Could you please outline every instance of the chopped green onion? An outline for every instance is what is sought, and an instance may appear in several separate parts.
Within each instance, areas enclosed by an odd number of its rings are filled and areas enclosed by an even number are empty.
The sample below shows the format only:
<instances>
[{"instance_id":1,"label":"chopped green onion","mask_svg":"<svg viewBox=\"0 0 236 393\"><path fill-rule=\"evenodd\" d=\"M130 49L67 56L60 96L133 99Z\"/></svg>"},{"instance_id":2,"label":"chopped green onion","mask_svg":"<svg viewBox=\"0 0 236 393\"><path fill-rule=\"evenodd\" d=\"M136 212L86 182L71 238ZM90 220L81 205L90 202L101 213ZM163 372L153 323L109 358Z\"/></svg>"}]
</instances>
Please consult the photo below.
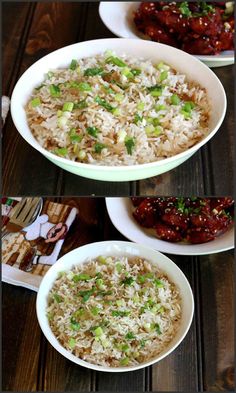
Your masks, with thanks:
<instances>
[{"instance_id":1,"label":"chopped green onion","mask_svg":"<svg viewBox=\"0 0 236 393\"><path fill-rule=\"evenodd\" d=\"M141 111L143 111L145 107L145 103L144 102L140 102L137 106L137 109Z\"/></svg>"},{"instance_id":2,"label":"chopped green onion","mask_svg":"<svg viewBox=\"0 0 236 393\"><path fill-rule=\"evenodd\" d=\"M116 65L120 67L125 67L128 65L119 58L114 56L111 56L106 59L106 63L110 63L114 65Z\"/></svg>"},{"instance_id":3,"label":"chopped green onion","mask_svg":"<svg viewBox=\"0 0 236 393\"><path fill-rule=\"evenodd\" d=\"M86 129L89 135L90 135L96 138L97 136L97 134L99 131L97 127L87 127L87 129Z\"/></svg>"},{"instance_id":4,"label":"chopped green onion","mask_svg":"<svg viewBox=\"0 0 236 393\"><path fill-rule=\"evenodd\" d=\"M140 347L143 348L145 347L146 341L147 340L141 339L140 342Z\"/></svg>"},{"instance_id":5,"label":"chopped green onion","mask_svg":"<svg viewBox=\"0 0 236 393\"><path fill-rule=\"evenodd\" d=\"M86 152L84 150L80 150L78 154L78 158L82 160L86 157Z\"/></svg>"},{"instance_id":6,"label":"chopped green onion","mask_svg":"<svg viewBox=\"0 0 236 393\"><path fill-rule=\"evenodd\" d=\"M134 76L130 69L127 67L125 67L121 72L121 74L128 78L133 78Z\"/></svg>"},{"instance_id":7,"label":"chopped green onion","mask_svg":"<svg viewBox=\"0 0 236 393\"><path fill-rule=\"evenodd\" d=\"M102 264L107 264L106 258L104 256L100 256L97 258L101 265Z\"/></svg>"},{"instance_id":8,"label":"chopped green onion","mask_svg":"<svg viewBox=\"0 0 236 393\"><path fill-rule=\"evenodd\" d=\"M67 117L62 115L62 116L58 118L58 122L57 122L59 127L62 128L66 125L68 121Z\"/></svg>"},{"instance_id":9,"label":"chopped green onion","mask_svg":"<svg viewBox=\"0 0 236 393\"><path fill-rule=\"evenodd\" d=\"M55 294L54 292L53 297L57 303L61 303L63 300L61 296L56 293Z\"/></svg>"},{"instance_id":10,"label":"chopped green onion","mask_svg":"<svg viewBox=\"0 0 236 393\"><path fill-rule=\"evenodd\" d=\"M47 74L48 79L51 79L54 74L52 71L49 71Z\"/></svg>"},{"instance_id":11,"label":"chopped green onion","mask_svg":"<svg viewBox=\"0 0 236 393\"><path fill-rule=\"evenodd\" d=\"M139 75L141 74L141 70L139 69L132 69L131 72L134 76Z\"/></svg>"},{"instance_id":12,"label":"chopped green onion","mask_svg":"<svg viewBox=\"0 0 236 393\"><path fill-rule=\"evenodd\" d=\"M105 288L103 279L102 278L98 278L96 281L96 284L98 288L103 290Z\"/></svg>"},{"instance_id":13,"label":"chopped green onion","mask_svg":"<svg viewBox=\"0 0 236 393\"><path fill-rule=\"evenodd\" d=\"M83 273L75 275L74 274L73 281L76 283L80 281L88 281L92 279L92 277L87 274Z\"/></svg>"},{"instance_id":14,"label":"chopped green onion","mask_svg":"<svg viewBox=\"0 0 236 393\"><path fill-rule=\"evenodd\" d=\"M115 266L118 273L122 273L121 272L123 268L122 264L120 263L116 263L116 265Z\"/></svg>"},{"instance_id":15,"label":"chopped green onion","mask_svg":"<svg viewBox=\"0 0 236 393\"><path fill-rule=\"evenodd\" d=\"M100 327L97 327L94 331L96 337L100 337L103 333L103 329L99 326Z\"/></svg>"},{"instance_id":16,"label":"chopped green onion","mask_svg":"<svg viewBox=\"0 0 236 393\"><path fill-rule=\"evenodd\" d=\"M142 284L145 283L146 279L145 275L138 275L137 280L138 278L138 283Z\"/></svg>"},{"instance_id":17,"label":"chopped green onion","mask_svg":"<svg viewBox=\"0 0 236 393\"><path fill-rule=\"evenodd\" d=\"M131 313L128 311L119 311L113 310L112 312L112 316L119 317L124 317L129 315Z\"/></svg>"},{"instance_id":18,"label":"chopped green onion","mask_svg":"<svg viewBox=\"0 0 236 393\"><path fill-rule=\"evenodd\" d=\"M124 95L120 93L119 93L114 96L116 97L114 97L117 102L122 102L124 99Z\"/></svg>"},{"instance_id":19,"label":"chopped green onion","mask_svg":"<svg viewBox=\"0 0 236 393\"><path fill-rule=\"evenodd\" d=\"M162 281L158 279L155 279L154 282L157 287L160 288L164 287L164 285Z\"/></svg>"},{"instance_id":20,"label":"chopped green onion","mask_svg":"<svg viewBox=\"0 0 236 393\"><path fill-rule=\"evenodd\" d=\"M62 110L63 112L65 111L72 112L74 106L73 102L68 102L64 103Z\"/></svg>"},{"instance_id":21,"label":"chopped green onion","mask_svg":"<svg viewBox=\"0 0 236 393\"><path fill-rule=\"evenodd\" d=\"M166 108L166 106L162 104L161 105L157 105L155 108L156 112L157 111L165 110Z\"/></svg>"},{"instance_id":22,"label":"chopped green onion","mask_svg":"<svg viewBox=\"0 0 236 393\"><path fill-rule=\"evenodd\" d=\"M95 67L93 68L89 68L85 70L84 75L85 76L92 76L101 75L103 72L104 71L103 68L99 68Z\"/></svg>"},{"instance_id":23,"label":"chopped green onion","mask_svg":"<svg viewBox=\"0 0 236 393\"><path fill-rule=\"evenodd\" d=\"M182 15L186 17L190 17L192 14L192 13L189 8L188 2L187 1L183 1L185 2L181 2L179 5L179 8Z\"/></svg>"},{"instance_id":24,"label":"chopped green onion","mask_svg":"<svg viewBox=\"0 0 236 393\"><path fill-rule=\"evenodd\" d=\"M160 327L158 323L156 323L154 327L158 335L162 334Z\"/></svg>"},{"instance_id":25,"label":"chopped green onion","mask_svg":"<svg viewBox=\"0 0 236 393\"><path fill-rule=\"evenodd\" d=\"M101 154L101 152L105 147L106 149L106 145L101 143L96 143L94 146L94 151L99 154Z\"/></svg>"},{"instance_id":26,"label":"chopped green onion","mask_svg":"<svg viewBox=\"0 0 236 393\"><path fill-rule=\"evenodd\" d=\"M112 112L115 116L119 116L120 114L120 109L116 107L117 108L113 108Z\"/></svg>"},{"instance_id":27,"label":"chopped green onion","mask_svg":"<svg viewBox=\"0 0 236 393\"><path fill-rule=\"evenodd\" d=\"M192 112L190 111L194 108L195 104L191 101L186 101L188 102L184 102L186 103L184 104L182 109L187 112Z\"/></svg>"},{"instance_id":28,"label":"chopped green onion","mask_svg":"<svg viewBox=\"0 0 236 393\"><path fill-rule=\"evenodd\" d=\"M162 71L160 75L160 80L161 82L165 80L166 78L167 80L168 75L168 71L166 70L164 71Z\"/></svg>"},{"instance_id":29,"label":"chopped green onion","mask_svg":"<svg viewBox=\"0 0 236 393\"><path fill-rule=\"evenodd\" d=\"M80 330L80 326L81 327L79 323L72 317L70 320L71 323L70 327L71 325L71 329L76 331Z\"/></svg>"},{"instance_id":30,"label":"chopped green onion","mask_svg":"<svg viewBox=\"0 0 236 393\"><path fill-rule=\"evenodd\" d=\"M156 85L152 86L147 88L147 89L150 94L154 97L158 97L161 96L163 90L163 86L159 85Z\"/></svg>"},{"instance_id":31,"label":"chopped green onion","mask_svg":"<svg viewBox=\"0 0 236 393\"><path fill-rule=\"evenodd\" d=\"M76 69L78 64L77 60L73 59L72 59L69 69L70 67L70 70L75 70Z\"/></svg>"},{"instance_id":32,"label":"chopped green onion","mask_svg":"<svg viewBox=\"0 0 236 393\"><path fill-rule=\"evenodd\" d=\"M70 338L68 344L71 349L75 349L74 348L76 344L76 342L74 338Z\"/></svg>"},{"instance_id":33,"label":"chopped green onion","mask_svg":"<svg viewBox=\"0 0 236 393\"><path fill-rule=\"evenodd\" d=\"M131 276L126 278L121 282L125 285L129 285L128 286L132 285L134 281L135 281L133 277L131 277Z\"/></svg>"},{"instance_id":34,"label":"chopped green onion","mask_svg":"<svg viewBox=\"0 0 236 393\"><path fill-rule=\"evenodd\" d=\"M134 334L132 332L128 332L125 337L126 339L131 340L135 339L136 338Z\"/></svg>"},{"instance_id":35,"label":"chopped green onion","mask_svg":"<svg viewBox=\"0 0 236 393\"><path fill-rule=\"evenodd\" d=\"M167 72L170 68L168 65L162 62L158 63L160 64L157 64L156 68L161 71L166 70Z\"/></svg>"},{"instance_id":36,"label":"chopped green onion","mask_svg":"<svg viewBox=\"0 0 236 393\"><path fill-rule=\"evenodd\" d=\"M170 98L172 106L173 105L178 105L180 102L180 98L175 94L173 94Z\"/></svg>"},{"instance_id":37,"label":"chopped green onion","mask_svg":"<svg viewBox=\"0 0 236 393\"><path fill-rule=\"evenodd\" d=\"M74 129L73 127L70 131L69 135L70 139L71 142L74 143L80 143L82 141L83 137L82 135L77 134L75 127Z\"/></svg>"},{"instance_id":38,"label":"chopped green onion","mask_svg":"<svg viewBox=\"0 0 236 393\"><path fill-rule=\"evenodd\" d=\"M39 97L37 97L32 100L31 101L31 105L32 107L36 107L40 105L41 105L41 101Z\"/></svg>"},{"instance_id":39,"label":"chopped green onion","mask_svg":"<svg viewBox=\"0 0 236 393\"><path fill-rule=\"evenodd\" d=\"M77 103L74 103L74 109L83 109L87 107L88 107L86 100L82 100Z\"/></svg>"},{"instance_id":40,"label":"chopped green onion","mask_svg":"<svg viewBox=\"0 0 236 393\"><path fill-rule=\"evenodd\" d=\"M125 344L121 346L122 353L123 352L128 352L130 349L128 344Z\"/></svg>"},{"instance_id":41,"label":"chopped green onion","mask_svg":"<svg viewBox=\"0 0 236 393\"><path fill-rule=\"evenodd\" d=\"M137 112L134 117L134 123L137 124L140 120L140 123L143 119L142 115L141 117Z\"/></svg>"},{"instance_id":42,"label":"chopped green onion","mask_svg":"<svg viewBox=\"0 0 236 393\"><path fill-rule=\"evenodd\" d=\"M77 318L78 317L82 317L80 316L84 315L85 311L83 308L81 308L77 310L73 313L73 317Z\"/></svg>"},{"instance_id":43,"label":"chopped green onion","mask_svg":"<svg viewBox=\"0 0 236 393\"><path fill-rule=\"evenodd\" d=\"M60 97L60 89L58 85L51 84L49 88L50 94L52 97Z\"/></svg>"},{"instance_id":44,"label":"chopped green onion","mask_svg":"<svg viewBox=\"0 0 236 393\"><path fill-rule=\"evenodd\" d=\"M185 117L183 118L188 119L192 117L191 114L191 112L187 111L186 112L183 108L182 110L181 108L180 113Z\"/></svg>"},{"instance_id":45,"label":"chopped green onion","mask_svg":"<svg viewBox=\"0 0 236 393\"><path fill-rule=\"evenodd\" d=\"M92 89L91 85L85 82L80 82L78 86L79 90L82 91L91 91Z\"/></svg>"},{"instance_id":46,"label":"chopped green onion","mask_svg":"<svg viewBox=\"0 0 236 393\"><path fill-rule=\"evenodd\" d=\"M116 109L112 107L107 101L103 99L98 96L95 98L95 102L97 103L101 106L108 110L108 111L113 112L114 109Z\"/></svg>"},{"instance_id":47,"label":"chopped green onion","mask_svg":"<svg viewBox=\"0 0 236 393\"><path fill-rule=\"evenodd\" d=\"M92 307L91 311L92 315L97 316L99 313L99 308L97 307Z\"/></svg>"},{"instance_id":48,"label":"chopped green onion","mask_svg":"<svg viewBox=\"0 0 236 393\"><path fill-rule=\"evenodd\" d=\"M79 291L79 295L82 296L83 300L83 302L84 302L88 301L91 296L94 292L94 288L90 289L92 290Z\"/></svg>"},{"instance_id":49,"label":"chopped green onion","mask_svg":"<svg viewBox=\"0 0 236 393\"><path fill-rule=\"evenodd\" d=\"M56 154L62 156L66 156L68 152L67 149L68 148L58 148L53 152Z\"/></svg>"},{"instance_id":50,"label":"chopped green onion","mask_svg":"<svg viewBox=\"0 0 236 393\"><path fill-rule=\"evenodd\" d=\"M125 144L127 151L128 154L131 155L132 155L132 151L135 145L135 143L134 138L130 137L126 137L125 140Z\"/></svg>"},{"instance_id":51,"label":"chopped green onion","mask_svg":"<svg viewBox=\"0 0 236 393\"><path fill-rule=\"evenodd\" d=\"M120 365L123 366L127 366L129 363L129 358L127 357L124 358L120 360Z\"/></svg>"},{"instance_id":52,"label":"chopped green onion","mask_svg":"<svg viewBox=\"0 0 236 393\"><path fill-rule=\"evenodd\" d=\"M45 86L45 84L42 84L34 89L37 91L39 91L41 88Z\"/></svg>"}]
</instances>

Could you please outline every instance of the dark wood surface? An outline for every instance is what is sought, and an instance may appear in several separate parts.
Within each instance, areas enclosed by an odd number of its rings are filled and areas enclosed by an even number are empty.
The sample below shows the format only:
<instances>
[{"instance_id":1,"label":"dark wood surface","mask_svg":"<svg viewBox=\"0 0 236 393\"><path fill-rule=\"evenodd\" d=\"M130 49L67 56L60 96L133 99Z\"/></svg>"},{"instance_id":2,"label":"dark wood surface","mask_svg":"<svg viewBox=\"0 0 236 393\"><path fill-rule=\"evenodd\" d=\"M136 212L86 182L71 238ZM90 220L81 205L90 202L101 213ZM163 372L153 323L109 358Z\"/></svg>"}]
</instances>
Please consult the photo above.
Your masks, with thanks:
<instances>
[{"instance_id":1,"label":"dark wood surface","mask_svg":"<svg viewBox=\"0 0 236 393\"><path fill-rule=\"evenodd\" d=\"M136 182L124 182L118 183L89 180L63 171L50 162L25 142L15 128L9 114L3 130L3 195L20 195L24 194L41 195L132 195L136 194L147 195L176 195L232 195L233 189L233 66L220 67L213 70L221 80L225 88L228 101L227 115L221 128L212 140L185 163L175 169L160 176ZM32 64L43 56L58 48L81 41L114 36L103 24L98 13L98 2L3 2L3 86L2 93L10 96L15 84L24 71Z\"/></svg>"},{"instance_id":2,"label":"dark wood surface","mask_svg":"<svg viewBox=\"0 0 236 393\"><path fill-rule=\"evenodd\" d=\"M3 283L2 293L3 303L2 311L3 357L3 391L109 391L184 391L188 392L213 391L234 391L233 367L234 363L234 350L233 335L234 329L233 298L233 252L229 251L221 253L202 257L170 256L181 269L188 279L193 290L195 302L195 310L193 322L187 336L175 351L157 364L140 371L119 374L96 372L76 365L63 357L47 342L38 325L35 309L36 293L26 289ZM103 198L64 198L63 202L79 208L80 213L78 219L74 223L65 241L61 255L81 245L100 240L125 240L113 226L108 216ZM51 200L61 201L61 197Z\"/></svg>"}]
</instances>

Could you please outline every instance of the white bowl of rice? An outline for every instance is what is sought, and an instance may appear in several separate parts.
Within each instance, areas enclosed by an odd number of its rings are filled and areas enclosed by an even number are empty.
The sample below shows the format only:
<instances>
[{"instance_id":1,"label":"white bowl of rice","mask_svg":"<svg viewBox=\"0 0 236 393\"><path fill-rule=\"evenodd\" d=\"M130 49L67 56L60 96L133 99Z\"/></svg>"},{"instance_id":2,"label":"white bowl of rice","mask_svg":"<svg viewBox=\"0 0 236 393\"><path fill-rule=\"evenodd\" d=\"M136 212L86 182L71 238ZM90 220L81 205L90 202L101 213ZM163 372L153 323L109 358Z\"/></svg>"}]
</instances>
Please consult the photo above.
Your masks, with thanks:
<instances>
[{"instance_id":1,"label":"white bowl of rice","mask_svg":"<svg viewBox=\"0 0 236 393\"><path fill-rule=\"evenodd\" d=\"M162 254L148 247L130 242L116 241L106 241L90 244L80 247L63 256L51 267L42 280L37 297L36 307L38 320L43 333L54 348L65 357L78 365L99 371L112 372L132 371L146 367L159 361L168 355L179 345L186 335L191 325L194 309L194 302L191 288L184 274L171 260Z\"/></svg>"},{"instance_id":2,"label":"white bowl of rice","mask_svg":"<svg viewBox=\"0 0 236 393\"><path fill-rule=\"evenodd\" d=\"M26 141L56 165L72 173L92 179L108 181L130 181L151 177L173 169L189 158L217 132L224 118L226 110L226 98L223 86L214 73L205 65L194 57L178 49L161 44L142 40L114 38L116 39L102 39L78 43L55 51L44 57L31 66L19 79L12 94L11 111L15 126Z\"/></svg>"}]
</instances>

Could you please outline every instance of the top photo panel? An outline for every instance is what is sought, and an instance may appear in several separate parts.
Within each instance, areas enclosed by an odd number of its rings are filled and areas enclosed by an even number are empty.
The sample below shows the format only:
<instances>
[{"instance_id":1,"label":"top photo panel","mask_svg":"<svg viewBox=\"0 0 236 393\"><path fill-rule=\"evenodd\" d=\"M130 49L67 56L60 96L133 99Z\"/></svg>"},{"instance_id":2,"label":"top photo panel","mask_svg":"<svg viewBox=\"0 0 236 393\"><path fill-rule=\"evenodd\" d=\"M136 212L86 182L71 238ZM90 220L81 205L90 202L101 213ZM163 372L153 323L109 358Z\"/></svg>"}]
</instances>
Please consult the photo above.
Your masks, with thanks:
<instances>
[{"instance_id":1,"label":"top photo panel","mask_svg":"<svg viewBox=\"0 0 236 393\"><path fill-rule=\"evenodd\" d=\"M234 84L233 66L234 62L234 2L162 2L28 2L2 2L2 26L3 48L2 73L2 153L3 157L2 194L14 196L25 195L75 195L118 196L141 195L145 196L160 195L188 196L193 195L233 195L234 136L233 88Z\"/></svg>"}]
</instances>

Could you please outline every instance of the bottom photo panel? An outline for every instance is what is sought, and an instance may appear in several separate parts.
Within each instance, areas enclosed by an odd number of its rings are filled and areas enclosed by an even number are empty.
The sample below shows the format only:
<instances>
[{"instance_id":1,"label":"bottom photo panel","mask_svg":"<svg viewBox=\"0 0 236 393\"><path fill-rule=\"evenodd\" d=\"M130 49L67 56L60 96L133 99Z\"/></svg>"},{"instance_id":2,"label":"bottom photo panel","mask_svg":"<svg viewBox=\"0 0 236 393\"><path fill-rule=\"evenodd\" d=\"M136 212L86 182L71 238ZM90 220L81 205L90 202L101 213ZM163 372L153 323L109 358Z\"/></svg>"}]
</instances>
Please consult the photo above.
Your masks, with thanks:
<instances>
[{"instance_id":1,"label":"bottom photo panel","mask_svg":"<svg viewBox=\"0 0 236 393\"><path fill-rule=\"evenodd\" d=\"M9 196L2 197L2 350L3 356L2 391L110 392L207 391L234 391L234 200L230 197L203 197L194 195L183 197L127 197L121 198L79 197L28 197L16 198Z\"/></svg>"}]
</instances>

